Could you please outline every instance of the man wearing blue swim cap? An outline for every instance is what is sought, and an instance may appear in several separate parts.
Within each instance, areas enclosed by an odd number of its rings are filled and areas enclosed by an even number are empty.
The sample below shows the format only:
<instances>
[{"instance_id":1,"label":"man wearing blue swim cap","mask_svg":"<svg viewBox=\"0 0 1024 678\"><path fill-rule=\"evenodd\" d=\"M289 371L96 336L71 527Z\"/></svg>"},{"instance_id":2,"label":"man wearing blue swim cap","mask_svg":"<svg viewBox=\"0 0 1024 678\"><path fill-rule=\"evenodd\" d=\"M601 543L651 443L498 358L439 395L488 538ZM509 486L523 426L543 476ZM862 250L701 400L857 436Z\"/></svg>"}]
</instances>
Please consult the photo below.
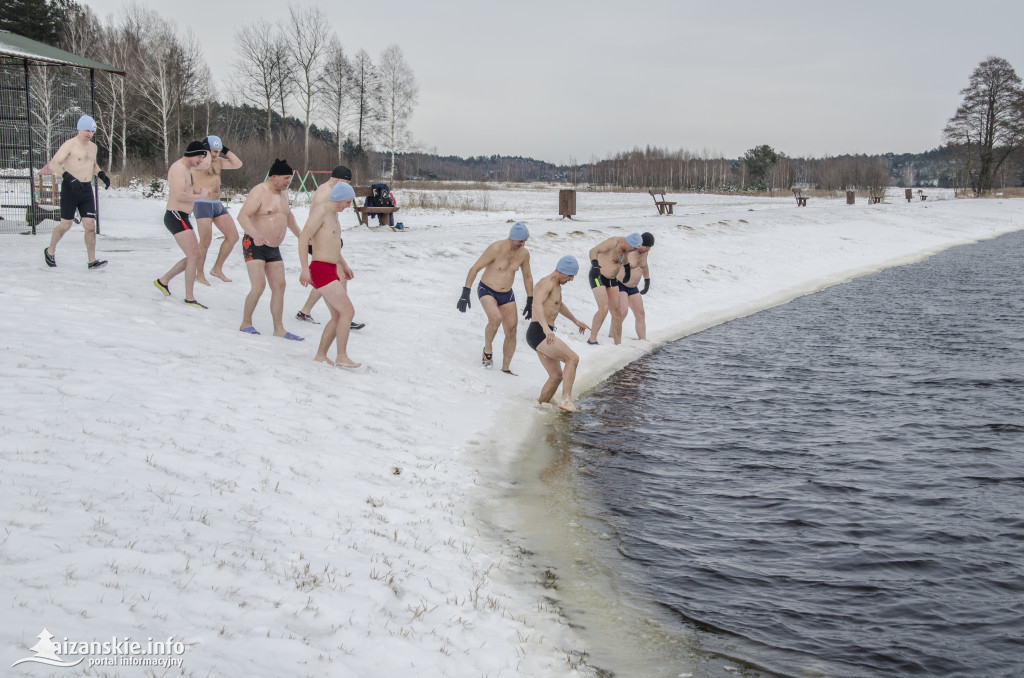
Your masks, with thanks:
<instances>
[{"instance_id":1,"label":"man wearing blue swim cap","mask_svg":"<svg viewBox=\"0 0 1024 678\"><path fill-rule=\"evenodd\" d=\"M348 167L339 165L332 170L331 177L317 188L313 196L310 208L311 212L318 206L328 202L335 187L342 183L351 185L352 173ZM296 314L296 319L313 324L320 324L312 317L312 311L317 302L322 298L320 292L314 287L310 292L304 305ZM364 328L366 324L353 321L349 323L351 330L358 330ZM340 280L343 287L347 288L347 281L343 276ZM342 238L340 247L344 248L344 243ZM312 255L311 245L308 253Z\"/></svg>"},{"instance_id":2,"label":"man wearing blue swim cap","mask_svg":"<svg viewBox=\"0 0 1024 678\"><path fill-rule=\"evenodd\" d=\"M215 263L209 273L225 282L232 282L223 272L223 266L239 238L238 229L232 217L221 200L221 171L241 168L243 164L240 158L228 149L217 135L208 135L205 141L209 151L210 163L190 170L194 187L208 189L209 197L195 200L194 210L200 247L196 281L209 287L210 283L205 276L205 263L209 248L212 242L212 231L214 224L224 236L224 240L219 249Z\"/></svg>"},{"instance_id":3,"label":"man wearing blue swim cap","mask_svg":"<svg viewBox=\"0 0 1024 678\"><path fill-rule=\"evenodd\" d=\"M58 242L72 227L76 212L80 217L84 232L84 239L87 251L87 268L91 270L102 268L108 261L96 259L96 209L92 183L94 175L105 184L105 189L109 189L110 180L96 162L98 147L92 140L97 127L95 121L90 115L81 115L77 124L77 135L63 143L45 168L62 178L60 197L60 224L52 231L50 245L44 249L44 261L48 267L57 267L55 253Z\"/></svg>"},{"instance_id":4,"label":"man wearing blue swim cap","mask_svg":"<svg viewBox=\"0 0 1024 678\"><path fill-rule=\"evenodd\" d=\"M591 336L587 343L593 345L597 344L597 335L604 320L610 309L612 316L611 334L615 344L621 344L623 316L619 305L617 277L623 269L627 280L631 275L631 266L626 258L629 253L637 250L642 244L642 236L638 233L633 233L625 237L611 237L589 251L591 265L589 280L598 308L591 325Z\"/></svg>"},{"instance_id":5,"label":"man wearing blue swim cap","mask_svg":"<svg viewBox=\"0 0 1024 678\"><path fill-rule=\"evenodd\" d=\"M457 306L458 310L464 314L470 306L470 291L478 273L483 270L477 292L488 321L485 330L485 341L482 357L482 365L490 368L493 364L493 340L499 326L503 327L505 336L503 345L502 372L512 374L510 364L517 345L516 336L518 313L512 288L517 270L521 270L527 299L523 314L526 319L531 319L534 292L529 253L525 246L529 233L525 223L517 222L510 229L508 238L492 243L471 268Z\"/></svg>"},{"instance_id":6,"label":"man wearing blue swim cap","mask_svg":"<svg viewBox=\"0 0 1024 678\"><path fill-rule=\"evenodd\" d=\"M542 388L538 401L543 404L549 402L561 383L562 396L558 406L562 410L572 412L576 410L571 397L579 357L567 344L555 335L553 323L558 315L564 316L576 325L581 335L590 327L576 319L562 301L561 287L574 279L579 270L579 264L574 257L567 255L559 259L553 272L539 281L534 289L536 304L534 318L526 332L526 339L529 346L535 350L549 378Z\"/></svg>"},{"instance_id":7,"label":"man wearing blue swim cap","mask_svg":"<svg viewBox=\"0 0 1024 678\"><path fill-rule=\"evenodd\" d=\"M646 340L646 321L643 297L650 288L650 274L648 262L648 254L655 241L653 234L646 232L641 235L642 242L638 249L627 254L627 262L630 267L630 274L626 276L626 267L621 270L617 280L620 312L624 321L631 309L633 313L637 338L641 340ZM642 279L644 283L643 289L639 289L639 284Z\"/></svg>"}]
</instances>

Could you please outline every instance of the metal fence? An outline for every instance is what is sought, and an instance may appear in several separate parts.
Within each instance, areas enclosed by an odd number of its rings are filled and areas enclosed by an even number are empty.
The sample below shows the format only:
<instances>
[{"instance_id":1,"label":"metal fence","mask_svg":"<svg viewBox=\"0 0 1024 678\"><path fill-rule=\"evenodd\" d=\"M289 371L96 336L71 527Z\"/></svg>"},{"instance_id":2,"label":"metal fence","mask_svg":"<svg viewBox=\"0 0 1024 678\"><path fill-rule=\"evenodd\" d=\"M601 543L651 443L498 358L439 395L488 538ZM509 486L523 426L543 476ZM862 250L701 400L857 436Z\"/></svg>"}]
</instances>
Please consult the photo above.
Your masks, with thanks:
<instances>
[{"instance_id":1,"label":"metal fence","mask_svg":"<svg viewBox=\"0 0 1024 678\"><path fill-rule=\"evenodd\" d=\"M77 134L77 120L84 113L93 114L92 72L86 69L36 63L16 58L0 58L0 233L48 233L58 224L60 177L50 174L46 166L63 142Z\"/></svg>"}]
</instances>

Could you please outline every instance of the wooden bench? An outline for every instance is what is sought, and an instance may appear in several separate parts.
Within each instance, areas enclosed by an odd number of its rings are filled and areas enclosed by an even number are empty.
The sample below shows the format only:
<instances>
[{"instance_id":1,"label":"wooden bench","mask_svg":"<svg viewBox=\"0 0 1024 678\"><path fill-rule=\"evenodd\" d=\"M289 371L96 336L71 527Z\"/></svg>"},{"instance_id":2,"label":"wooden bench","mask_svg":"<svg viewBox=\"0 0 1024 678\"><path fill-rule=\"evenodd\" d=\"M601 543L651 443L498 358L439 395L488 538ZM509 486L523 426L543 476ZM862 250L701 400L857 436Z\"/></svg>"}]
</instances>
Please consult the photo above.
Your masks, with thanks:
<instances>
[{"instance_id":1,"label":"wooden bench","mask_svg":"<svg viewBox=\"0 0 1024 678\"><path fill-rule=\"evenodd\" d=\"M807 204L807 197L803 196L800 189L792 188L798 207L805 207Z\"/></svg>"},{"instance_id":2,"label":"wooden bench","mask_svg":"<svg viewBox=\"0 0 1024 678\"><path fill-rule=\"evenodd\" d=\"M377 207L375 206L365 207L358 204L358 200L354 200L352 204L352 208L360 224L364 225L370 228L369 221L371 215L375 215L386 214L391 215L398 211L399 207ZM352 186L357 199L362 197L364 205L366 199L372 197L373 192L371 186ZM392 230L397 230L392 224L391 226ZM393 217L388 219L393 222Z\"/></svg>"},{"instance_id":3,"label":"wooden bench","mask_svg":"<svg viewBox=\"0 0 1024 678\"><path fill-rule=\"evenodd\" d=\"M869 204L880 204L882 201L882 196L872 195L873 196L869 196Z\"/></svg>"},{"instance_id":4,"label":"wooden bench","mask_svg":"<svg viewBox=\"0 0 1024 678\"><path fill-rule=\"evenodd\" d=\"M656 194L653 189L649 189L649 192L653 199L660 215L673 215L673 209L676 202L667 201L663 192ZM661 200L658 199L657 195L661 195Z\"/></svg>"}]
</instances>

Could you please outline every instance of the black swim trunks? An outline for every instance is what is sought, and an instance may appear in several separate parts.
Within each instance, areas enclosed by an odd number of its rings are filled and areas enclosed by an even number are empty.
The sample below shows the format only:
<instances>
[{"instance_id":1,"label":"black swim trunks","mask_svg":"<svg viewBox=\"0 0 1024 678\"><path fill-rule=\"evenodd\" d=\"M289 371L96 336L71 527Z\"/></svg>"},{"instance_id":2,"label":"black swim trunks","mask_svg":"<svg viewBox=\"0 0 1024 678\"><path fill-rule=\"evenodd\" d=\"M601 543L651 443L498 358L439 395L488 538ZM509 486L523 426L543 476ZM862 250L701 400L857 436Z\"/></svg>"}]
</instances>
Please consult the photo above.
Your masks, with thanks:
<instances>
[{"instance_id":1,"label":"black swim trunks","mask_svg":"<svg viewBox=\"0 0 1024 678\"><path fill-rule=\"evenodd\" d=\"M604 287L613 288L617 287L618 283L617 279L610 279L603 275L600 275L596 277L590 277L589 281L591 289L598 287Z\"/></svg>"},{"instance_id":2,"label":"black swim trunks","mask_svg":"<svg viewBox=\"0 0 1024 678\"><path fill-rule=\"evenodd\" d=\"M87 218L95 219L96 210L93 191L91 182L82 182L73 178L65 177L62 182L60 196L60 216L62 220L73 220L77 211L83 219Z\"/></svg>"},{"instance_id":3,"label":"black swim trunks","mask_svg":"<svg viewBox=\"0 0 1024 678\"><path fill-rule=\"evenodd\" d=\"M176 210L167 210L164 216L164 224L167 229L173 236L188 230L194 230L190 220L190 214L181 212Z\"/></svg>"},{"instance_id":4,"label":"black swim trunks","mask_svg":"<svg viewBox=\"0 0 1024 678\"><path fill-rule=\"evenodd\" d=\"M246 262L256 260L260 260L269 263L283 261L279 247L273 247L265 245L255 245L254 240L248 235L244 235L242 241L244 258Z\"/></svg>"},{"instance_id":5,"label":"black swim trunks","mask_svg":"<svg viewBox=\"0 0 1024 678\"><path fill-rule=\"evenodd\" d=\"M531 349L536 351L538 346L545 341L545 334L542 327L538 321L532 321L529 326L526 333L526 340ZM549 326L552 331L554 331L554 326Z\"/></svg>"}]
</instances>

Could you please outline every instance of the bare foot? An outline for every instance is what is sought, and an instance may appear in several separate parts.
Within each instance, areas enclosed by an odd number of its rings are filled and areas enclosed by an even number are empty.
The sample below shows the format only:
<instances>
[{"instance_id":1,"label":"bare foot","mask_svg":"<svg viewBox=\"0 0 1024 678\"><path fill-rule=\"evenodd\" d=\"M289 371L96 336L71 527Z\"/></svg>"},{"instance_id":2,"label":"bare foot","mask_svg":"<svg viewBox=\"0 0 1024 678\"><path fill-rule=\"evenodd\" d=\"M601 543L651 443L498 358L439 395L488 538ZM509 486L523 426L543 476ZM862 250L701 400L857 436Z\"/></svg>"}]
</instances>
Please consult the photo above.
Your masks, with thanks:
<instances>
[{"instance_id":1,"label":"bare foot","mask_svg":"<svg viewBox=\"0 0 1024 678\"><path fill-rule=\"evenodd\" d=\"M563 400L559 403L558 407L564 411L570 412L574 412L578 411L574 405L571 400Z\"/></svg>"},{"instance_id":2,"label":"bare foot","mask_svg":"<svg viewBox=\"0 0 1024 678\"><path fill-rule=\"evenodd\" d=\"M211 286L211 283L203 276L197 275L195 282L208 286Z\"/></svg>"},{"instance_id":3,"label":"bare foot","mask_svg":"<svg viewBox=\"0 0 1024 678\"><path fill-rule=\"evenodd\" d=\"M313 361L329 364L327 365L335 366L335 362L324 356L315 356Z\"/></svg>"},{"instance_id":4,"label":"bare foot","mask_svg":"<svg viewBox=\"0 0 1024 678\"><path fill-rule=\"evenodd\" d=\"M232 280L226 277L226 275L221 271L217 271L211 270L210 275L218 278L225 282L232 282Z\"/></svg>"},{"instance_id":5,"label":"bare foot","mask_svg":"<svg viewBox=\"0 0 1024 678\"><path fill-rule=\"evenodd\" d=\"M362 363L354 363L347 359L343 360L339 358L334 364L338 367L349 369L354 369L360 367Z\"/></svg>"}]
</instances>

